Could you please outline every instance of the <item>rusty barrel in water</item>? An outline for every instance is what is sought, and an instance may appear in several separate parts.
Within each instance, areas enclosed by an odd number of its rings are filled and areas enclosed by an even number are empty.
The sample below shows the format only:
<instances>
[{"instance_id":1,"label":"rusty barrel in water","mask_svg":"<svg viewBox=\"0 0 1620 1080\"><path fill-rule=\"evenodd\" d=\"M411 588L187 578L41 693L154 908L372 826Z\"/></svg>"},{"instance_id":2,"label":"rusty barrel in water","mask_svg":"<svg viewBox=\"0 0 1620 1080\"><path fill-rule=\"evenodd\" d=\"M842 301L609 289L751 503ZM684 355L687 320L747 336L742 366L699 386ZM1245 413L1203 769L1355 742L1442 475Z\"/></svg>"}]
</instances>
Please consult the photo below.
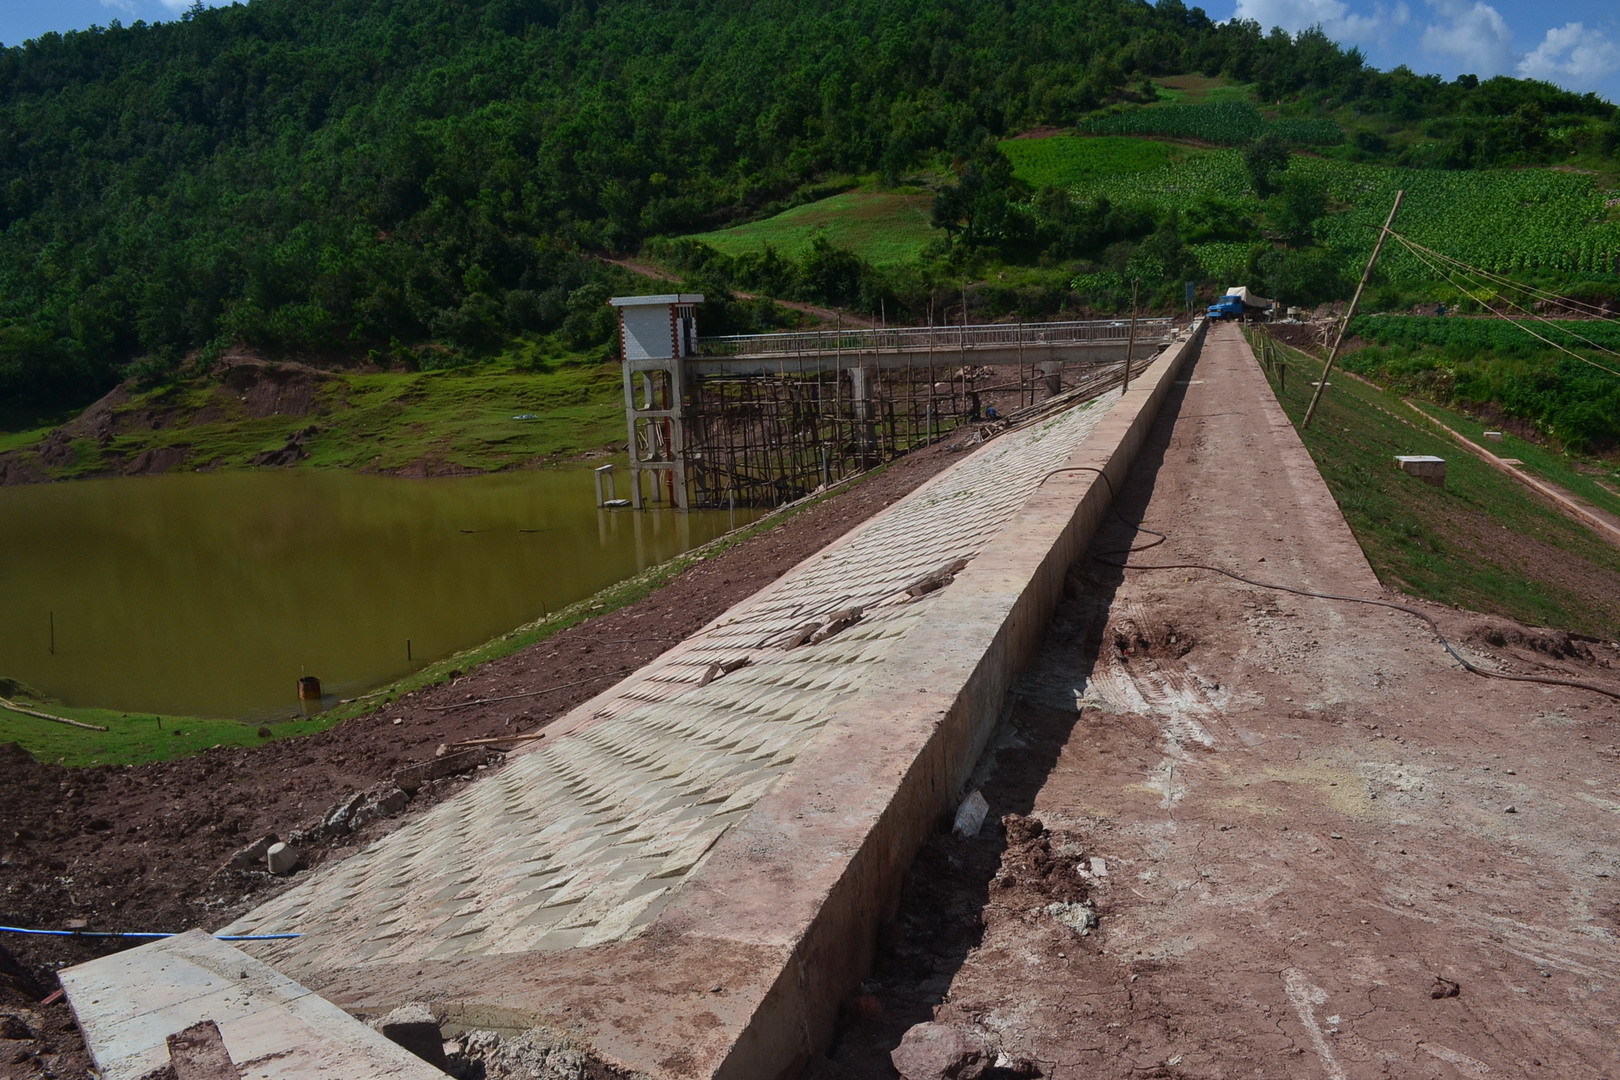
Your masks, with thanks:
<instances>
[{"instance_id":1,"label":"rusty barrel in water","mask_svg":"<svg viewBox=\"0 0 1620 1080\"><path fill-rule=\"evenodd\" d=\"M298 682L298 696L301 701L311 701L320 702L322 695L320 680L312 676L302 676Z\"/></svg>"}]
</instances>

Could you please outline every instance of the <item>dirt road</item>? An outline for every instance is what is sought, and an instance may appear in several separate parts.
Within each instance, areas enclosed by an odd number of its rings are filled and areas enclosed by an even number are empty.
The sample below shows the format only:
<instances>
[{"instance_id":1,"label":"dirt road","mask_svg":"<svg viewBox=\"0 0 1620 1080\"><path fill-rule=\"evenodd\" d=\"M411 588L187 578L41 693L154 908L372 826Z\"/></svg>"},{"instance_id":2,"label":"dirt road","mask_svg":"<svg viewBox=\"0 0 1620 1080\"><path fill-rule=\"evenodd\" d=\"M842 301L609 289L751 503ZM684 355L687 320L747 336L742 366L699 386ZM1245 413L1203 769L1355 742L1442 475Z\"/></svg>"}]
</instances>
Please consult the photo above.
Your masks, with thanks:
<instances>
[{"instance_id":1,"label":"dirt road","mask_svg":"<svg viewBox=\"0 0 1620 1080\"><path fill-rule=\"evenodd\" d=\"M882 963L818 1077L894 1077L888 1054L910 1025L933 1018L974 1029L1005 1055L1003 1075L1080 1078L1620 1076L1620 840L1620 712L1614 699L1579 690L1478 678L1448 658L1419 619L1390 610L1274 592L1201 570L1121 571L1118 550L1156 539L1113 522L1077 569L1040 661L1013 698L995 762L980 766L994 824L972 841L936 837L913 872ZM1131 566L1207 563L1306 590L1379 597L1379 586L1235 329L1216 326L1179 399L1172 399L1119 504L1168 539L1129 556ZM1615 647L1428 605L1453 641L1478 664L1620 686Z\"/></svg>"}]
</instances>

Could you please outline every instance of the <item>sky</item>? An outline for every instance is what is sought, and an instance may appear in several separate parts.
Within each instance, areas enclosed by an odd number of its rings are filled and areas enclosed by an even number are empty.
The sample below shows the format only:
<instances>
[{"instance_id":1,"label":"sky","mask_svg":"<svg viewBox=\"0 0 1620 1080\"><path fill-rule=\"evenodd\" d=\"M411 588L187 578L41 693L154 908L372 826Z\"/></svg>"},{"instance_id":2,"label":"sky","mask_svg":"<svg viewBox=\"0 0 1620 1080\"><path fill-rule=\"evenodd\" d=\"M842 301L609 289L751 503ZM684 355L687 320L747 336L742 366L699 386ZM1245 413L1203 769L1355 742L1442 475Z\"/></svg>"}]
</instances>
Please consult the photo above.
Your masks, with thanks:
<instances>
[{"instance_id":1,"label":"sky","mask_svg":"<svg viewBox=\"0 0 1620 1080\"><path fill-rule=\"evenodd\" d=\"M1235 9L1225 10L1224 2L1205 7L1211 18L1250 18L1268 29L1276 25L1293 32L1316 24L1341 45L1359 47L1371 65L1385 70L1403 64L1421 74L1439 74L1449 79L1468 72L1483 77L1506 75L1543 80L1579 92L1593 91L1612 102L1620 102L1620 4L1613 0L1301 0L1237 0Z\"/></svg>"},{"instance_id":2,"label":"sky","mask_svg":"<svg viewBox=\"0 0 1620 1080\"><path fill-rule=\"evenodd\" d=\"M115 19L126 25L142 20L153 22L175 20L190 6L193 0L0 0L0 45L18 45L48 31L63 32L95 25L105 27ZM203 0L206 6L220 6L221 0Z\"/></svg>"},{"instance_id":3,"label":"sky","mask_svg":"<svg viewBox=\"0 0 1620 1080\"><path fill-rule=\"evenodd\" d=\"M1268 30L1275 25L1294 32L1316 24L1342 45L1359 47L1372 65L1386 69L1402 64L1422 74L1437 73L1449 79L1466 72L1484 77L1501 74L1540 79L1580 92L1593 91L1611 101L1620 102L1620 2L1612 0L1258 0L1192 0L1188 6L1202 6L1213 19L1251 18ZM62 31L143 19L149 22L178 18L192 0L0 0L0 44L15 45L50 30ZM211 7L226 0L202 0Z\"/></svg>"}]
</instances>

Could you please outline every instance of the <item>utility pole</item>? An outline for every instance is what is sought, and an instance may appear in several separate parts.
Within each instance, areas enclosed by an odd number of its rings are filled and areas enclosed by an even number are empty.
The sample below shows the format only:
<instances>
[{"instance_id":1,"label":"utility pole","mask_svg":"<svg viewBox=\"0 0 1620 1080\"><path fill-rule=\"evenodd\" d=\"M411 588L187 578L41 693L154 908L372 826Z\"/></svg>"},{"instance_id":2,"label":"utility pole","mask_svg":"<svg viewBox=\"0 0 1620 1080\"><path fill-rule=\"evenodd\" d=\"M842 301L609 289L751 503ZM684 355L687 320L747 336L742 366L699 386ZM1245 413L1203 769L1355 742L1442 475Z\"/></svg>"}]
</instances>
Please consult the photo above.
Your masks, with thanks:
<instances>
[{"instance_id":1,"label":"utility pole","mask_svg":"<svg viewBox=\"0 0 1620 1080\"><path fill-rule=\"evenodd\" d=\"M1337 357L1349 324L1353 317L1364 289L1369 280L1386 238L1389 234L1404 195L1404 189L1397 193L1388 217L1380 233L1363 274L1331 348L1320 378L1301 424L1303 430L1309 426L1321 398L1327 387L1329 375Z\"/></svg>"},{"instance_id":2,"label":"utility pole","mask_svg":"<svg viewBox=\"0 0 1620 1080\"><path fill-rule=\"evenodd\" d=\"M1139 280L1133 279L1132 308L1124 370L1122 393L1128 391L1131 377L1131 366L1137 327L1138 299Z\"/></svg>"}]
</instances>

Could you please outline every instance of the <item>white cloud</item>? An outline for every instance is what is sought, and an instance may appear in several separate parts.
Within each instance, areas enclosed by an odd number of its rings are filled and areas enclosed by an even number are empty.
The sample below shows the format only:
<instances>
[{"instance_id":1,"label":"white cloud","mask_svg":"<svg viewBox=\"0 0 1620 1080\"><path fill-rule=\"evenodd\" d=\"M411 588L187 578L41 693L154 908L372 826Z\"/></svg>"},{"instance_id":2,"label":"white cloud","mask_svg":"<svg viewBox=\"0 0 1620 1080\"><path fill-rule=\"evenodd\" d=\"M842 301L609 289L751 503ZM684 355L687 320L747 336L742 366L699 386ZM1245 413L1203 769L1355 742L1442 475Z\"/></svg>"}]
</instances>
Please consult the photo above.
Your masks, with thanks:
<instances>
[{"instance_id":1,"label":"white cloud","mask_svg":"<svg viewBox=\"0 0 1620 1080\"><path fill-rule=\"evenodd\" d=\"M136 11L134 0L100 0L103 6L110 8L128 15L134 15Z\"/></svg>"},{"instance_id":2,"label":"white cloud","mask_svg":"<svg viewBox=\"0 0 1620 1080\"><path fill-rule=\"evenodd\" d=\"M1544 80L1566 86L1585 89L1596 89L1620 67L1620 47L1600 30L1587 30L1582 22L1570 22L1563 26L1549 29L1540 45L1519 62L1516 72L1523 77Z\"/></svg>"},{"instance_id":3,"label":"white cloud","mask_svg":"<svg viewBox=\"0 0 1620 1080\"><path fill-rule=\"evenodd\" d=\"M1510 71L1513 66L1512 34L1505 21L1493 6L1480 2L1470 4L1463 0L1430 0L1430 6L1440 20L1429 25L1422 34L1421 44L1425 53L1439 53L1456 59L1471 73L1488 76Z\"/></svg>"},{"instance_id":4,"label":"white cloud","mask_svg":"<svg viewBox=\"0 0 1620 1080\"><path fill-rule=\"evenodd\" d=\"M1343 0L1238 0L1233 19L1256 21L1263 28L1280 27L1294 33L1318 25L1334 40L1354 43L1386 39L1389 31L1406 25L1410 20L1410 11L1404 0L1390 7L1375 3L1370 14L1354 14Z\"/></svg>"}]
</instances>

